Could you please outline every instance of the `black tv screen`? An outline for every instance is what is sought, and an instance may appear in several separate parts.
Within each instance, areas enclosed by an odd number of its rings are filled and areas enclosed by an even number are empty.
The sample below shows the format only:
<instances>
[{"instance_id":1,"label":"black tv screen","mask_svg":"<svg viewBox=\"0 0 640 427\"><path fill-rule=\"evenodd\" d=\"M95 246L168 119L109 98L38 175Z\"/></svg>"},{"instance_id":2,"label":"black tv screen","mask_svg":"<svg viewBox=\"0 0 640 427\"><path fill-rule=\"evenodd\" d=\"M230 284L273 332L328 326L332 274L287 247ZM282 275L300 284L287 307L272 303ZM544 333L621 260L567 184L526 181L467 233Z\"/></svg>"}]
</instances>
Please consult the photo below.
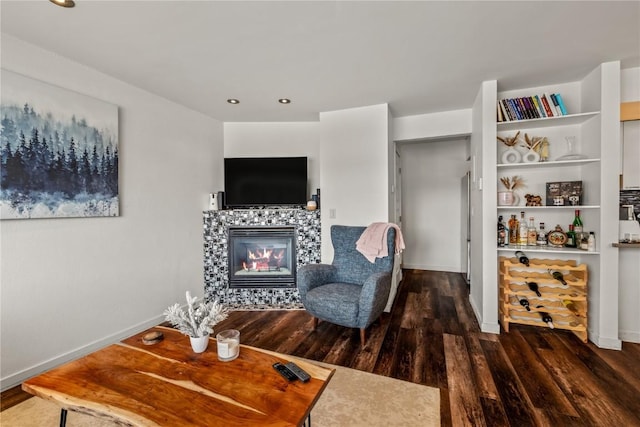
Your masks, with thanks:
<instances>
[{"instance_id":1,"label":"black tv screen","mask_svg":"<svg viewBox=\"0 0 640 427\"><path fill-rule=\"evenodd\" d=\"M268 158L224 158L225 193L225 207L243 207L273 205L305 205L307 200L307 157L272 157Z\"/></svg>"}]
</instances>

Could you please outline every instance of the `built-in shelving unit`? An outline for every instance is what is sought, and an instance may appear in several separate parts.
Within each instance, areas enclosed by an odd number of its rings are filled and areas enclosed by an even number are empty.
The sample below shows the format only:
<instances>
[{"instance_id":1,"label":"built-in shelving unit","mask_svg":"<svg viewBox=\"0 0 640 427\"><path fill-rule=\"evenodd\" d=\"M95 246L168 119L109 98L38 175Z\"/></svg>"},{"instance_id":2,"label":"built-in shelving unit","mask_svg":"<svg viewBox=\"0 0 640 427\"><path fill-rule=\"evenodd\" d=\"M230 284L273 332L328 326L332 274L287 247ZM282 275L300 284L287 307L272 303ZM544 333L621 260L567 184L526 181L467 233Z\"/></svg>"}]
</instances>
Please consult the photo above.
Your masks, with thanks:
<instances>
[{"instance_id":1,"label":"built-in shelving unit","mask_svg":"<svg viewBox=\"0 0 640 427\"><path fill-rule=\"evenodd\" d=\"M619 118L620 62L602 63L580 80L505 90L501 89L499 81L485 81L473 106L474 118L471 145L472 176L475 177L471 200L476 213L472 218L471 255L471 302L485 332L494 330L496 306L488 302L493 297L500 306L498 283L501 279L497 261L502 257L511 256L519 249L532 254L548 254L559 261L571 261L579 265L585 265L589 272L589 287L584 289L585 299L589 304L589 320L581 328L581 338L587 336L599 346L607 348L620 348L617 321L618 309L617 250L609 243L617 240L619 149ZM496 227L498 215L502 215L506 223L512 213L520 220L520 212L524 211L527 222L532 215L537 229L542 221L548 233L558 225L566 232L573 221L575 208L580 210L585 232L594 232L596 237L596 251L590 252L574 248L496 246ZM503 122L497 122L496 109L498 100L531 96L545 93L561 93L568 115L552 117ZM521 138L546 137L549 143L547 161L531 162L503 163L503 154L509 148L495 138L513 138L518 131ZM582 196L579 206L546 206L547 182L582 181ZM520 199L515 206L498 206L497 192L505 190L499 178L514 176L524 179L525 187L516 191ZM544 206L526 206L525 194L541 197ZM523 158L529 160L533 157L526 146L516 146ZM581 154L583 159L564 160L566 154ZM567 139L574 141L574 150L570 152ZM474 257L480 260L481 267L474 263ZM492 247L496 258L488 256ZM506 154L505 159L514 159Z\"/></svg>"}]
</instances>

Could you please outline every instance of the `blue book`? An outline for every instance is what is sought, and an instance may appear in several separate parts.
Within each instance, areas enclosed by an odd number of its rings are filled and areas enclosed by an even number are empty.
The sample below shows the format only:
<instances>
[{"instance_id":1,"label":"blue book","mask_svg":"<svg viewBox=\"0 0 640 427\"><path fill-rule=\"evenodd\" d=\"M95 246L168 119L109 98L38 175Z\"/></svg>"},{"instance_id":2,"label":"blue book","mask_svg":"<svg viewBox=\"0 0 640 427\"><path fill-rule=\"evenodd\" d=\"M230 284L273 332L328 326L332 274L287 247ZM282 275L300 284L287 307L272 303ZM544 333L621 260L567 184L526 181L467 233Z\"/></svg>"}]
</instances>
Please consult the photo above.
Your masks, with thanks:
<instances>
[{"instance_id":1,"label":"blue book","mask_svg":"<svg viewBox=\"0 0 640 427\"><path fill-rule=\"evenodd\" d=\"M566 115L568 114L562 99L561 95L558 93L554 94L562 113L562 115Z\"/></svg>"},{"instance_id":2,"label":"blue book","mask_svg":"<svg viewBox=\"0 0 640 427\"><path fill-rule=\"evenodd\" d=\"M518 120L523 120L524 118L525 117L521 114L519 106L518 106L516 101L512 98L510 99L509 100L510 104L512 107L512 109L515 113Z\"/></svg>"}]
</instances>

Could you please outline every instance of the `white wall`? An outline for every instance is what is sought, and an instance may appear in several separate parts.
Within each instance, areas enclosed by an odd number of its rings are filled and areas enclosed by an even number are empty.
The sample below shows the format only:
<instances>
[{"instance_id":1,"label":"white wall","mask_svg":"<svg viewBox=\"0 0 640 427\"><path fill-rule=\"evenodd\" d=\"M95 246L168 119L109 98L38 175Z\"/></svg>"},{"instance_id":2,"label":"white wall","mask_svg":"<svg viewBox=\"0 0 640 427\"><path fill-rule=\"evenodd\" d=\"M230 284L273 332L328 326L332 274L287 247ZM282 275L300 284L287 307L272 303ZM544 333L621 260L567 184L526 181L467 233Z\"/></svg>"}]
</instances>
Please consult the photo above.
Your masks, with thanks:
<instances>
[{"instance_id":1,"label":"white wall","mask_svg":"<svg viewBox=\"0 0 640 427\"><path fill-rule=\"evenodd\" d=\"M631 102L640 101L640 67L636 67L634 68L622 69L620 75L620 85L621 91L620 90L621 102Z\"/></svg>"},{"instance_id":2,"label":"white wall","mask_svg":"<svg viewBox=\"0 0 640 427\"><path fill-rule=\"evenodd\" d=\"M403 229L406 236L406 249L403 256L403 267L407 268L442 271L460 272L466 269L466 258L461 260L462 246L461 220L462 210L461 178L468 170L467 154L468 139L439 139L432 141L416 143L407 143L399 145L402 162L402 195Z\"/></svg>"},{"instance_id":3,"label":"white wall","mask_svg":"<svg viewBox=\"0 0 640 427\"><path fill-rule=\"evenodd\" d=\"M3 68L118 105L120 134L120 218L4 220L0 223L1 251L1 367L2 389L6 389L39 372L160 322L162 311L171 303L183 300L187 288L199 295L203 294L202 238L202 210L207 206L207 193L221 188L223 148L221 123L57 55L3 34L1 50Z\"/></svg>"},{"instance_id":4,"label":"white wall","mask_svg":"<svg viewBox=\"0 0 640 427\"><path fill-rule=\"evenodd\" d=\"M388 104L381 104L372 106L320 113L320 161L322 240L322 262L330 262L333 258L333 250L330 240L330 227L335 224L346 225L368 225L373 222L385 222L389 220L389 172L388 148L389 140Z\"/></svg>"},{"instance_id":5,"label":"white wall","mask_svg":"<svg viewBox=\"0 0 640 427\"><path fill-rule=\"evenodd\" d=\"M304 156L308 157L308 196L315 193L320 184L319 122L225 122L224 127L224 157L291 157Z\"/></svg>"}]
</instances>

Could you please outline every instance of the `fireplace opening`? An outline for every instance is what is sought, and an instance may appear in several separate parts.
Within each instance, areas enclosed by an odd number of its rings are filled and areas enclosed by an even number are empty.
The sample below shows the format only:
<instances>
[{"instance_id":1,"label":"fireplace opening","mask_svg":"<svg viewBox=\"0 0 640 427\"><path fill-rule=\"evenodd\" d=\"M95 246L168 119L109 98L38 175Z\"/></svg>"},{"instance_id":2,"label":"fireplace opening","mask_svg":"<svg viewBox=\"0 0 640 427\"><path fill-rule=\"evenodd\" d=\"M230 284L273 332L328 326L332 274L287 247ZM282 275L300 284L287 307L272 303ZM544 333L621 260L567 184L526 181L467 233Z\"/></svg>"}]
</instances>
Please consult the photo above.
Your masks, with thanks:
<instances>
[{"instance_id":1,"label":"fireplace opening","mask_svg":"<svg viewBox=\"0 0 640 427\"><path fill-rule=\"evenodd\" d=\"M274 288L292 288L296 286L296 280L295 231L294 227L229 227L229 287L234 288Z\"/></svg>"}]
</instances>

